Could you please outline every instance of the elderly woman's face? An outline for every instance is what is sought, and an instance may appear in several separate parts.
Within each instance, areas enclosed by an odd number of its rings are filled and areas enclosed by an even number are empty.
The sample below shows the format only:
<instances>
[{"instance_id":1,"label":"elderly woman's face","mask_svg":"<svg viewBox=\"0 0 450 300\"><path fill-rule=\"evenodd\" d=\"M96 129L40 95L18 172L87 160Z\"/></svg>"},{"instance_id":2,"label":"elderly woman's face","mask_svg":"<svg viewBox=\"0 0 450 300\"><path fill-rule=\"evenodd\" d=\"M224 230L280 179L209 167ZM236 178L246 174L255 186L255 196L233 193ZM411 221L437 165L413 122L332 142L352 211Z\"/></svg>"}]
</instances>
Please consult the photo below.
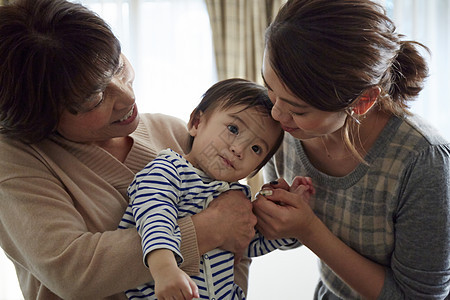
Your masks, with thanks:
<instances>
[{"instance_id":1,"label":"elderly woman's face","mask_svg":"<svg viewBox=\"0 0 450 300\"><path fill-rule=\"evenodd\" d=\"M132 85L134 78L134 71L126 57L122 54L120 58L120 64L118 69L104 91L96 96L95 102L85 110L75 115L66 110L62 114L57 130L66 139L78 142L101 142L116 137L126 136L133 132L137 127L139 120L137 109L135 102L135 97Z\"/></svg>"}]
</instances>

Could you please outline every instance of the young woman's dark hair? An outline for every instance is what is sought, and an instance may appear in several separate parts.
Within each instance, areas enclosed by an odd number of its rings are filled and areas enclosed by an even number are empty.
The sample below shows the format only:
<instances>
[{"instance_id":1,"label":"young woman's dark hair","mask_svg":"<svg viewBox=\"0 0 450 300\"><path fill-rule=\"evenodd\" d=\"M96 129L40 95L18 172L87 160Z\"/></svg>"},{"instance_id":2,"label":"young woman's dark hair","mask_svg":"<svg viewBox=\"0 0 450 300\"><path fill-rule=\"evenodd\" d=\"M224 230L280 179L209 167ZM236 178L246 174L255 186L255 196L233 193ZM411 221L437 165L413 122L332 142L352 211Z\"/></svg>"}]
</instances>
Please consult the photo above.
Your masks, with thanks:
<instances>
[{"instance_id":1,"label":"young woman's dark hair","mask_svg":"<svg viewBox=\"0 0 450 300\"><path fill-rule=\"evenodd\" d=\"M10 138L29 143L35 143L45 138L55 131L61 112L65 109L74 114L82 112L84 104L90 101L92 96L104 89L118 66L121 51L120 44L107 24L99 17L81 5L62 0L17 0L0 10L0 132Z\"/></svg>"},{"instance_id":2,"label":"young woman's dark hair","mask_svg":"<svg viewBox=\"0 0 450 300\"><path fill-rule=\"evenodd\" d=\"M238 78L231 78L216 83L207 90L203 96L201 101L192 113L193 117L202 113L208 118L208 114L219 109L220 110L231 108L231 107L242 106L244 110L249 108L253 108L261 112L262 116L270 116L273 105L268 96L267 89L260 85L244 79ZM275 153L283 141L284 133L280 126L280 133L274 146L262 162L249 177L254 176L268 161ZM261 122L263 122L264 118L261 118Z\"/></svg>"},{"instance_id":3,"label":"young woman's dark hair","mask_svg":"<svg viewBox=\"0 0 450 300\"><path fill-rule=\"evenodd\" d=\"M428 69L425 61L418 51L417 46L426 47L416 42L402 41L402 36L396 33L394 24L385 14L384 9L379 5L371 1L337 0L296 0L287 2L280 10L277 16L266 32L266 50L269 54L271 67L290 91L303 101L320 110L327 111L343 111L351 107L363 92L372 87L377 86L382 90L377 100L377 107L398 115L408 114L406 103L418 95L428 74ZM356 150L350 138L357 127L352 118L348 118L344 130L347 145L354 153ZM362 158L356 153L356 157Z\"/></svg>"}]
</instances>

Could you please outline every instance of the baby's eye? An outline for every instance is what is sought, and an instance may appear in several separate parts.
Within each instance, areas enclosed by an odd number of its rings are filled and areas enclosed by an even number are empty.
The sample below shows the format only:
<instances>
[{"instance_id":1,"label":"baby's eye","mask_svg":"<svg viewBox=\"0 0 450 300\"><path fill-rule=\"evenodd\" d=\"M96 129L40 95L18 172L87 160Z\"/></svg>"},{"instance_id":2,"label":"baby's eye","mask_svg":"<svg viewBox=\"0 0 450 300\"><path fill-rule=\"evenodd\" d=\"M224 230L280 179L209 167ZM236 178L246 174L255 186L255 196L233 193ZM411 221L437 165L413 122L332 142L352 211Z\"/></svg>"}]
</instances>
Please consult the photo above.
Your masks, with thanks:
<instances>
[{"instance_id":1,"label":"baby's eye","mask_svg":"<svg viewBox=\"0 0 450 300\"><path fill-rule=\"evenodd\" d=\"M257 145L254 145L251 147L252 149L256 154L260 154L262 151L261 147Z\"/></svg>"},{"instance_id":2,"label":"baby's eye","mask_svg":"<svg viewBox=\"0 0 450 300\"><path fill-rule=\"evenodd\" d=\"M228 125L227 127L230 132L235 135L239 134L239 130L237 126L233 125Z\"/></svg>"}]
</instances>

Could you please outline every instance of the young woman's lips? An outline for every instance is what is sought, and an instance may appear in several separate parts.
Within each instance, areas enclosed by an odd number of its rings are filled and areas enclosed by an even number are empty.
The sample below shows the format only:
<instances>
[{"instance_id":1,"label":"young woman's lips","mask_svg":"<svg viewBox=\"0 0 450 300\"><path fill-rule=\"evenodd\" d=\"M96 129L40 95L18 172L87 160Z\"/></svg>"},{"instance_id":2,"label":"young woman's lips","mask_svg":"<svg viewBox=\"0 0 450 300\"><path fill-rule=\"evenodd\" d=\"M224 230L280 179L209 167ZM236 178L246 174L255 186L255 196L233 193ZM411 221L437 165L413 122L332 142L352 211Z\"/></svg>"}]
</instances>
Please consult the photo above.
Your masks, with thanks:
<instances>
[{"instance_id":1,"label":"young woman's lips","mask_svg":"<svg viewBox=\"0 0 450 300\"><path fill-rule=\"evenodd\" d=\"M114 122L114 124L126 125L129 124L135 120L138 112L137 113L137 108L135 103L128 113L119 120Z\"/></svg>"},{"instance_id":2,"label":"young woman's lips","mask_svg":"<svg viewBox=\"0 0 450 300\"><path fill-rule=\"evenodd\" d=\"M288 132L288 133L296 130L296 128L286 127L288 126L282 126L282 129L287 132Z\"/></svg>"}]
</instances>

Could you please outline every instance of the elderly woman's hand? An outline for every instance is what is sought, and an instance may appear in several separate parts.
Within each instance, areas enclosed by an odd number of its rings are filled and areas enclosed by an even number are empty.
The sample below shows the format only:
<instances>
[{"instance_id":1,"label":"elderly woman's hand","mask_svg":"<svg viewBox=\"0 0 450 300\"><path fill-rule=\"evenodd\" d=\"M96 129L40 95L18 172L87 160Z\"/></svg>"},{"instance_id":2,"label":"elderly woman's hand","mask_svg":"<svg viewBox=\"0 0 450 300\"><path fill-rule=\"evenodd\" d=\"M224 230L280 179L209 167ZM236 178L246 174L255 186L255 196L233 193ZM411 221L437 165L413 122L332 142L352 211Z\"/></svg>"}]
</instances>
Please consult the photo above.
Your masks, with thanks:
<instances>
[{"instance_id":1,"label":"elderly woman's hand","mask_svg":"<svg viewBox=\"0 0 450 300\"><path fill-rule=\"evenodd\" d=\"M257 220L252 211L252 204L242 191L231 190L222 194L217 198L213 200L207 209L192 217L197 233L198 244L200 253L204 253L215 248L219 248L233 252L239 257L244 251L255 234L255 227Z\"/></svg>"}]
</instances>

